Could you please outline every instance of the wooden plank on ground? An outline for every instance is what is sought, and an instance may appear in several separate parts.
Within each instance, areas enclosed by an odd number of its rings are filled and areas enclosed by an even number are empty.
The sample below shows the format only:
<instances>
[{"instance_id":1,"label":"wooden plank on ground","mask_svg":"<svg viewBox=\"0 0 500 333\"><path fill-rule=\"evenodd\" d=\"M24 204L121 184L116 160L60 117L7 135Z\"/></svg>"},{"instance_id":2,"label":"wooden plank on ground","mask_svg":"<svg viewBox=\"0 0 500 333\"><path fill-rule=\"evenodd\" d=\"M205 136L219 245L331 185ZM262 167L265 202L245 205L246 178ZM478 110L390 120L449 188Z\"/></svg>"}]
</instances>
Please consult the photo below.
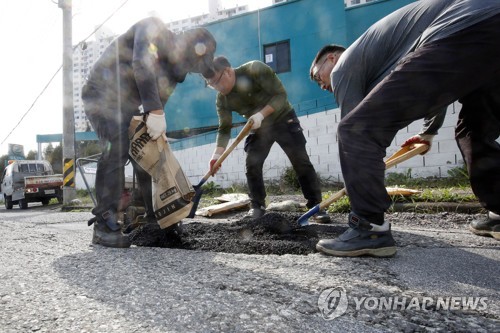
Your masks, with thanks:
<instances>
[{"instance_id":1,"label":"wooden plank on ground","mask_svg":"<svg viewBox=\"0 0 500 333\"><path fill-rule=\"evenodd\" d=\"M243 200L232 201L201 208L196 211L196 215L208 217L235 209L239 209L244 207L248 207L250 200L248 199L241 199Z\"/></svg>"}]
</instances>

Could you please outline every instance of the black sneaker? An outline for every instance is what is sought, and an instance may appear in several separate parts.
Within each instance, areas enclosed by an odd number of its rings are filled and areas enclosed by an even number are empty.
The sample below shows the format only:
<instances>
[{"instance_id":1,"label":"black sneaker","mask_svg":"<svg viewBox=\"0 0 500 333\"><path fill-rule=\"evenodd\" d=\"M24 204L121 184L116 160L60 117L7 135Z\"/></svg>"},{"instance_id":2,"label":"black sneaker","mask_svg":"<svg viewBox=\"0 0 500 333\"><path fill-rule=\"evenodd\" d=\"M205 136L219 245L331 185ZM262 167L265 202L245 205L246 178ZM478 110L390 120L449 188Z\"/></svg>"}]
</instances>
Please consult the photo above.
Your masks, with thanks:
<instances>
[{"instance_id":1,"label":"black sneaker","mask_svg":"<svg viewBox=\"0 0 500 333\"><path fill-rule=\"evenodd\" d=\"M262 217L266 212L265 208L262 206L258 207L253 207L247 212L246 217L257 218Z\"/></svg>"},{"instance_id":2,"label":"black sneaker","mask_svg":"<svg viewBox=\"0 0 500 333\"><path fill-rule=\"evenodd\" d=\"M475 234L483 236L490 236L500 241L500 215L499 215L489 211L487 219L477 221L473 221L470 225L470 230Z\"/></svg>"},{"instance_id":3,"label":"black sneaker","mask_svg":"<svg viewBox=\"0 0 500 333\"><path fill-rule=\"evenodd\" d=\"M317 250L329 255L347 257L352 257L366 255L378 257L390 257L396 254L396 245L391 233L390 225L387 221L381 226L373 224L366 220L350 212L349 217L349 228L341 235L335 239L324 239L319 241L316 246Z\"/></svg>"},{"instance_id":4,"label":"black sneaker","mask_svg":"<svg viewBox=\"0 0 500 333\"><path fill-rule=\"evenodd\" d=\"M331 221L330 217L325 210L320 210L319 212L314 215L313 216L312 218L314 222L319 223L330 223Z\"/></svg>"},{"instance_id":5,"label":"black sneaker","mask_svg":"<svg viewBox=\"0 0 500 333\"><path fill-rule=\"evenodd\" d=\"M93 244L99 244L103 246L117 248L128 248L131 244L128 236L124 235L121 231L121 227L117 220L116 215L108 211L98 216L97 216L89 221L89 224L94 224L93 236L92 241Z\"/></svg>"}]
</instances>

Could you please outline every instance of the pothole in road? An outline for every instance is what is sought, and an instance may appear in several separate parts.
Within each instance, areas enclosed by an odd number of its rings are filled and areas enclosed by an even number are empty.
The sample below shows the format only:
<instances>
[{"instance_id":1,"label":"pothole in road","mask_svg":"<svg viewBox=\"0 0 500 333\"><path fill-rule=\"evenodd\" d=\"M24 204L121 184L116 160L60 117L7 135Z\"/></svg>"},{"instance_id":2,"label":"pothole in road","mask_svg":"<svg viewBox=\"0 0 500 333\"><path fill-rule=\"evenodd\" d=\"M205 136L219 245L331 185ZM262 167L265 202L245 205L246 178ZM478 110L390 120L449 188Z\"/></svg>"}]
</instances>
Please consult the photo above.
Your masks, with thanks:
<instances>
[{"instance_id":1,"label":"pothole in road","mask_svg":"<svg viewBox=\"0 0 500 333\"><path fill-rule=\"evenodd\" d=\"M183 224L181 228L174 228L162 229L156 224L148 224L140 226L131 232L129 236L133 245L147 247L177 248L181 249L233 253L256 254L275 254L279 255L290 254L305 255L316 252L315 246L320 238L335 238L345 230L346 226L337 226L329 224L312 224L300 227L297 222L300 215L291 213L282 213L270 212L259 218L253 219L247 217L231 223L211 223L193 222Z\"/></svg>"}]
</instances>

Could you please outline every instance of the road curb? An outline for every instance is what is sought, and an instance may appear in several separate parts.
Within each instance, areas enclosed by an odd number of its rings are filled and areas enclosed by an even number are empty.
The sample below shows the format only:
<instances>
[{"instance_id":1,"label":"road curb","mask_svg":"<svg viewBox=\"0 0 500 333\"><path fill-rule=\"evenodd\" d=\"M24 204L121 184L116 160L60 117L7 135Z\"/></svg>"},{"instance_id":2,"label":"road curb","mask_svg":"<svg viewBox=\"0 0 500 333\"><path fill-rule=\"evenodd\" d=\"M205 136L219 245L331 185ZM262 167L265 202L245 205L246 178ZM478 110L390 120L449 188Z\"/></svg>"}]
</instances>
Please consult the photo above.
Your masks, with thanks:
<instances>
[{"instance_id":1,"label":"road curb","mask_svg":"<svg viewBox=\"0 0 500 333\"><path fill-rule=\"evenodd\" d=\"M89 210L89 211L93 209L93 206L62 206L61 209L61 211L65 212L76 211L80 211Z\"/></svg>"},{"instance_id":2,"label":"road curb","mask_svg":"<svg viewBox=\"0 0 500 333\"><path fill-rule=\"evenodd\" d=\"M457 213L472 214L486 213L487 211L477 202L458 203L452 202L417 202L413 203L394 203L389 210L389 212L404 212L427 213L453 212ZM93 206L63 206L60 211L67 212L88 210L88 211L92 210Z\"/></svg>"},{"instance_id":3,"label":"road curb","mask_svg":"<svg viewBox=\"0 0 500 333\"><path fill-rule=\"evenodd\" d=\"M390 211L395 212L405 212L428 213L451 212L469 214L486 213L486 210L477 202L458 203L452 202L418 202L414 203L394 203L390 210Z\"/></svg>"}]
</instances>

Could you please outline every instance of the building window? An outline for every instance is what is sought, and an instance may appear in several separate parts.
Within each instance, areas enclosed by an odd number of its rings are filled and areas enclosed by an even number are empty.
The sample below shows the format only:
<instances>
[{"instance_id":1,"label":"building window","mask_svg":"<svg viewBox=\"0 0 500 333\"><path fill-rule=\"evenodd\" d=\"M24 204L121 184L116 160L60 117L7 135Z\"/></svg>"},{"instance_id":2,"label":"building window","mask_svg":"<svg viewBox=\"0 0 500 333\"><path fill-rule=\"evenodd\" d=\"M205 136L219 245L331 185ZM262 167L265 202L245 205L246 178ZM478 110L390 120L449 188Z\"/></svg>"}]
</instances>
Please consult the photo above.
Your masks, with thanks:
<instances>
[{"instance_id":1,"label":"building window","mask_svg":"<svg viewBox=\"0 0 500 333\"><path fill-rule=\"evenodd\" d=\"M264 46L264 62L272 68L276 73L280 73L287 72L291 71L290 46L290 42L291 41L287 40L265 45Z\"/></svg>"},{"instance_id":2,"label":"building window","mask_svg":"<svg viewBox=\"0 0 500 333\"><path fill-rule=\"evenodd\" d=\"M376 1L376 0L345 0L345 6L348 7L364 4L365 4ZM378 1L380 0L377 0Z\"/></svg>"}]
</instances>

